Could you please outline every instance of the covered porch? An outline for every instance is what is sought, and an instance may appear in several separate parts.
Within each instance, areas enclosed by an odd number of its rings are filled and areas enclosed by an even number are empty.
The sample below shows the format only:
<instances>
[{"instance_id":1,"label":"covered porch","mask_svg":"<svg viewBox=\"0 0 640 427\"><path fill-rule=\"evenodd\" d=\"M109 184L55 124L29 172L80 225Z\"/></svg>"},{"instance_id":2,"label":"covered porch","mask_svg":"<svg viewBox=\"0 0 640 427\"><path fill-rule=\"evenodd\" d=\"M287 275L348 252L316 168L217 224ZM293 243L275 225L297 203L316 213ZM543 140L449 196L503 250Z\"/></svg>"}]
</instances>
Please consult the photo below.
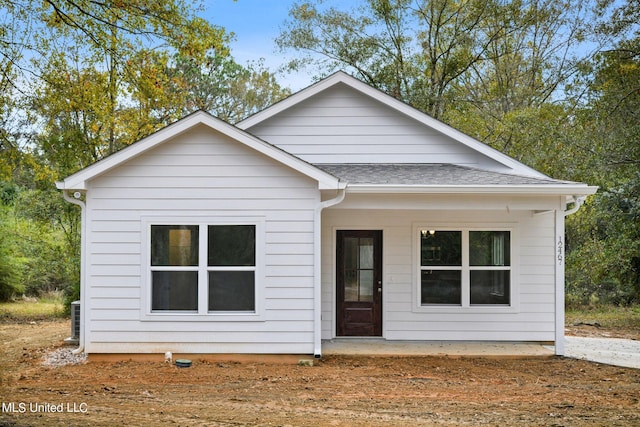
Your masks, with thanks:
<instances>
[{"instance_id":1,"label":"covered porch","mask_svg":"<svg viewBox=\"0 0 640 427\"><path fill-rule=\"evenodd\" d=\"M323 356L340 355L383 356L432 356L456 358L469 357L500 358L555 357L554 343L522 342L501 342L447 341L391 341L379 338L336 338L322 341Z\"/></svg>"}]
</instances>

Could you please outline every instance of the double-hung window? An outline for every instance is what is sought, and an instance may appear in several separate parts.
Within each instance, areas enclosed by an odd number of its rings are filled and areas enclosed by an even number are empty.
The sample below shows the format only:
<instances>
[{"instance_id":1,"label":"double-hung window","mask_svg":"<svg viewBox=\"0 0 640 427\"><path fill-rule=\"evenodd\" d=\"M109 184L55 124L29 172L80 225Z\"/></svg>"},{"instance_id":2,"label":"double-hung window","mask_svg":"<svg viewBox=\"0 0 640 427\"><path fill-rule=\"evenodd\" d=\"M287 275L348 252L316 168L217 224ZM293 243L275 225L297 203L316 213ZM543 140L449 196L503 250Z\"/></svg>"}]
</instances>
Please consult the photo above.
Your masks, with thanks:
<instances>
[{"instance_id":1,"label":"double-hung window","mask_svg":"<svg viewBox=\"0 0 640 427\"><path fill-rule=\"evenodd\" d=\"M168 310L173 311L190 311L197 312L198 308L199 245L199 225L152 225L151 230L151 307L152 311Z\"/></svg>"},{"instance_id":2,"label":"double-hung window","mask_svg":"<svg viewBox=\"0 0 640 427\"><path fill-rule=\"evenodd\" d=\"M464 307L481 306L512 306L511 230L457 230L419 229L419 259L419 306L460 306Z\"/></svg>"},{"instance_id":3,"label":"double-hung window","mask_svg":"<svg viewBox=\"0 0 640 427\"><path fill-rule=\"evenodd\" d=\"M255 225L209 225L208 230L208 254L207 259L208 281L208 311L255 311L255 273L256 269L255 238Z\"/></svg>"},{"instance_id":4,"label":"double-hung window","mask_svg":"<svg viewBox=\"0 0 640 427\"><path fill-rule=\"evenodd\" d=\"M253 224L199 224L150 224L149 232L150 244L150 307L152 313L185 313L208 314L233 313L256 313L256 276L257 272L256 251L257 226Z\"/></svg>"}]
</instances>

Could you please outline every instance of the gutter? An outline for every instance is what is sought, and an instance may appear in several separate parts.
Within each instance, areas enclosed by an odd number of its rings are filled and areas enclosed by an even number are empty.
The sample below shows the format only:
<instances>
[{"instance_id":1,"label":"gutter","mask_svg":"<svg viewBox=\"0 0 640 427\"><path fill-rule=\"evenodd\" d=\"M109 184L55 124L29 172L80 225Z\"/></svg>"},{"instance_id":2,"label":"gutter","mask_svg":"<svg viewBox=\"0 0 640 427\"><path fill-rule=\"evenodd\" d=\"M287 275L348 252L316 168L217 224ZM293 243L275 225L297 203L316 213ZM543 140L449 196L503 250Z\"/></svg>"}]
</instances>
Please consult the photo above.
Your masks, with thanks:
<instances>
[{"instance_id":1,"label":"gutter","mask_svg":"<svg viewBox=\"0 0 640 427\"><path fill-rule=\"evenodd\" d=\"M314 217L314 358L322 358L321 332L322 332L321 324L322 320L321 281L321 217L322 211L326 208L339 204L344 200L346 192L346 186L338 189L338 195L331 199L319 203L315 210Z\"/></svg>"},{"instance_id":2,"label":"gutter","mask_svg":"<svg viewBox=\"0 0 640 427\"><path fill-rule=\"evenodd\" d=\"M63 183L57 183L57 187L63 190L63 197L68 202L76 205L81 208L81 235L80 278L80 324L79 347L71 352L74 354L79 354L84 352L85 334L85 319L86 307L85 276L86 267L85 266L85 249L86 235L85 231L86 227L86 206L85 202L81 200L82 194L78 191L74 192L72 198L69 194L69 190L64 190Z\"/></svg>"}]
</instances>

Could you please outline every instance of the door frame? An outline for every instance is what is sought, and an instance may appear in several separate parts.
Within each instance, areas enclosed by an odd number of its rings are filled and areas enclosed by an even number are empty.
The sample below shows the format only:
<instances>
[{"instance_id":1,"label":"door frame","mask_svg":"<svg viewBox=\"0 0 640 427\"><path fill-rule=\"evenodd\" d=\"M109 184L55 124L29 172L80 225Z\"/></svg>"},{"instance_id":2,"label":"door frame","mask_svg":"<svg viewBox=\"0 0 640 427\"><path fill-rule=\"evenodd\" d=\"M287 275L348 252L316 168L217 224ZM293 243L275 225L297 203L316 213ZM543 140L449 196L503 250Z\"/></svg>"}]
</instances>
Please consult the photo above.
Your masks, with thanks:
<instances>
[{"instance_id":1,"label":"door frame","mask_svg":"<svg viewBox=\"0 0 640 427\"><path fill-rule=\"evenodd\" d=\"M343 232L366 233L366 232L377 233L379 247L377 250L379 256L378 267L379 271L377 280L381 285L376 284L376 280L374 277L374 295L378 293L377 306L378 316L377 329L375 335L368 336L371 338L380 338L384 337L384 260L384 231L382 228L366 227L346 227L342 226L333 228L333 241L334 241L332 265L333 287L332 291L333 295L333 336L339 338L349 338L368 337L366 336L360 336L338 335L338 325L340 312L339 307L340 303L339 299L338 284L338 270L339 264L338 260L340 241L339 233ZM382 288L382 292L377 292L378 287Z\"/></svg>"}]
</instances>

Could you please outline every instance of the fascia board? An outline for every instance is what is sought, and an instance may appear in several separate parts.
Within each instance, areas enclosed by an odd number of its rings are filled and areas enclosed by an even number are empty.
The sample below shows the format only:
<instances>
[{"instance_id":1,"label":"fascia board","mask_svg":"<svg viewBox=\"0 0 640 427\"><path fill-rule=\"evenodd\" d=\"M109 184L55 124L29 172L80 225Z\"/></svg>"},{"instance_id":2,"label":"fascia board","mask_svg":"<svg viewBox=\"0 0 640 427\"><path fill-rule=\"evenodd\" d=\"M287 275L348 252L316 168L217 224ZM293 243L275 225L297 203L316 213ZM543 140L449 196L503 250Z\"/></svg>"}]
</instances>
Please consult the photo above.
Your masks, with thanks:
<instances>
[{"instance_id":1,"label":"fascia board","mask_svg":"<svg viewBox=\"0 0 640 427\"><path fill-rule=\"evenodd\" d=\"M203 124L233 139L238 141L246 146L311 178L318 182L319 189L329 189L344 188L344 184L336 177L315 167L310 164L235 127L204 112L200 111L193 114L111 155L64 179L65 180L56 184L59 189L86 190L88 181L101 175L125 162L130 160L166 141L177 136L199 124Z\"/></svg>"},{"instance_id":2,"label":"fascia board","mask_svg":"<svg viewBox=\"0 0 640 427\"><path fill-rule=\"evenodd\" d=\"M404 186L392 185L375 185L349 184L347 187L347 193L376 194L387 194L391 193L414 194L482 194L539 195L559 195L582 196L591 195L597 193L598 187L583 185L505 185L486 186L476 185L442 186L408 185Z\"/></svg>"}]
</instances>

